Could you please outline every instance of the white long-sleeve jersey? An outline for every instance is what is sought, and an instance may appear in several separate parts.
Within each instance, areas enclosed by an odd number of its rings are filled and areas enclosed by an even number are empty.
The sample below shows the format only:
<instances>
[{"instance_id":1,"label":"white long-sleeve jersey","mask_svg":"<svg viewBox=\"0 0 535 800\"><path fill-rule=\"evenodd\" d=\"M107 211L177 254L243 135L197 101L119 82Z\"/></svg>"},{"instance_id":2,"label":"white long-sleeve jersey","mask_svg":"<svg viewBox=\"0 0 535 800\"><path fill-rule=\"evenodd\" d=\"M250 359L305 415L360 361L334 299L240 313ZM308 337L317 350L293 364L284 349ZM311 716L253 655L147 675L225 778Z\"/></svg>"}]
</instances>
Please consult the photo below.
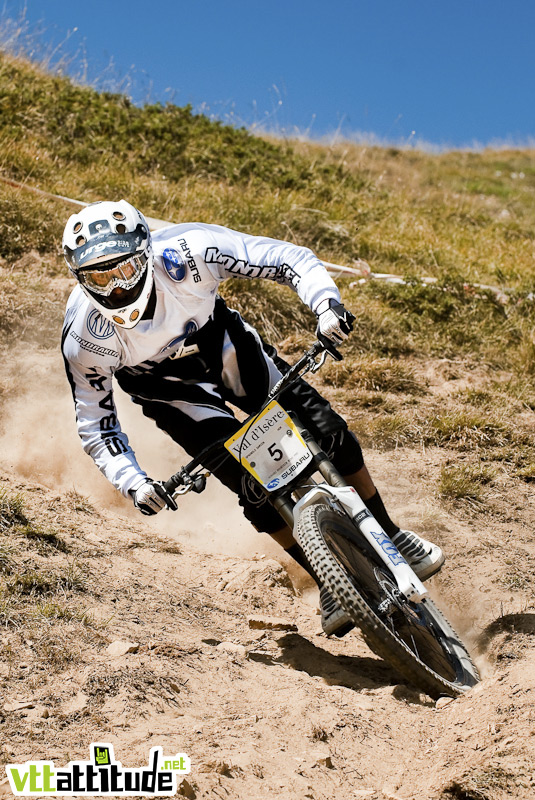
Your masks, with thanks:
<instances>
[{"instance_id":1,"label":"white long-sleeve jersey","mask_svg":"<svg viewBox=\"0 0 535 800\"><path fill-rule=\"evenodd\" d=\"M186 337L203 327L211 317L219 284L228 277L271 279L291 287L314 312L322 301L330 299L340 302L339 292L320 261L311 250L282 241L250 235L219 226L200 223L183 223L162 229L153 234L154 276L156 303L152 319L141 320L133 329L120 329L104 318L79 286L74 289L68 301L62 338L62 350L75 404L78 430L84 448L107 478L125 495L148 478L140 467L119 422L113 397L112 376L121 367L139 367L150 374L151 366L182 351Z\"/></svg>"}]
</instances>

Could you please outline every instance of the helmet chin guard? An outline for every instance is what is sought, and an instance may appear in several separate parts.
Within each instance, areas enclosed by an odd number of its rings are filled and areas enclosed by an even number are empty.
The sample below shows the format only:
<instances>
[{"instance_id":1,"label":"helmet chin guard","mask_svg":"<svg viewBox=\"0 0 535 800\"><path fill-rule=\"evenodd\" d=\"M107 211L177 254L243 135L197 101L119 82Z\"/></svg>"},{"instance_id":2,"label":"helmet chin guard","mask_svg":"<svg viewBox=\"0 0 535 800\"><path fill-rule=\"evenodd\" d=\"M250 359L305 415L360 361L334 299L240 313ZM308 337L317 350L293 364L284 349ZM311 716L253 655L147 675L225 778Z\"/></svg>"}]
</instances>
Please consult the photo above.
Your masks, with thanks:
<instances>
[{"instance_id":1,"label":"helmet chin guard","mask_svg":"<svg viewBox=\"0 0 535 800\"><path fill-rule=\"evenodd\" d=\"M63 236L63 251L67 265L92 303L103 316L120 328L133 328L141 319L151 295L154 278L153 254L149 226L143 215L125 200L117 202L103 202L93 203L68 219Z\"/></svg>"}]
</instances>

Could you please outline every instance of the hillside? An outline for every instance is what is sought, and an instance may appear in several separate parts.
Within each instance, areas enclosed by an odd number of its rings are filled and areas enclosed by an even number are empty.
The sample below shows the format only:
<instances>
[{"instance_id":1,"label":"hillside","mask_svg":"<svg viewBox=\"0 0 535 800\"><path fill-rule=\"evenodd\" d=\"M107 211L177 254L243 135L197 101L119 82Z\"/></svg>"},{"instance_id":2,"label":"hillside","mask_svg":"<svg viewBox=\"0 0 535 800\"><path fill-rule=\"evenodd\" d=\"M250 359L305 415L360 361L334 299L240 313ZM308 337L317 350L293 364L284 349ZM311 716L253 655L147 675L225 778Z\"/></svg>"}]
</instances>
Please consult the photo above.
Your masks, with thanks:
<instances>
[{"instance_id":1,"label":"hillside","mask_svg":"<svg viewBox=\"0 0 535 800\"><path fill-rule=\"evenodd\" d=\"M406 275L406 285L340 280L343 297L357 315L357 326L340 365L330 365L316 381L361 437L371 469L396 519L439 541L449 560L432 588L472 646L483 675L482 685L461 699L438 706L406 685L353 634L336 643L320 634L316 592L301 573L285 563L276 547L245 524L231 496L212 485L203 498L187 498L178 514L143 520L107 485L79 447L69 389L57 349L65 300L72 286L60 256L61 231L71 206L0 183L0 722L2 763L38 758L86 758L90 741L110 741L123 764L143 764L152 745L189 753L194 767L181 796L203 798L367 798L374 800L496 800L533 797L533 720L535 604L533 518L535 371L534 309L535 151L430 153L360 146L266 141L173 106L134 107L122 96L97 93L6 55L0 55L0 175L61 195L87 200L123 196L156 218L208 221L297 241L315 249L324 259L348 265L365 258L374 271ZM269 283L240 282L225 285L226 296L293 360L310 339L314 322L287 291ZM120 397L120 416L144 465L157 477L166 478L184 458ZM291 627L283 632L249 628L249 615L282 617ZM475 282L509 289L505 302ZM420 283L422 274L439 278L437 287Z\"/></svg>"},{"instance_id":2,"label":"hillside","mask_svg":"<svg viewBox=\"0 0 535 800\"><path fill-rule=\"evenodd\" d=\"M1 717L3 763L50 757L63 764L75 756L85 759L90 741L111 742L124 764L145 764L149 748L158 743L166 752L186 751L194 766L181 791L182 797L254 799L265 796L303 798L363 797L375 800L428 800L436 798L531 798L533 790L533 699L534 681L533 616L521 587L532 580L535 552L529 536L505 534L503 525L487 524L484 536L475 540L476 526L429 503L422 459L408 450L394 457L372 456L373 471L398 476L388 484L398 511L419 519L448 550L448 567L432 590L447 604L474 650L485 680L469 695L442 705L400 683L395 672L369 652L356 634L334 642L321 635L313 591L297 594L279 561L260 552L250 560L191 548L186 520L166 520L168 533L155 532L153 524L105 510L93 485L92 504L73 490L52 491L4 471L1 487L2 519L13 524L2 550L4 581L1 680L4 711ZM260 620L273 617L284 620L286 630L250 629L250 616ZM516 584L505 589L501 579L514 556ZM246 541L243 531L232 542L245 550ZM408 484L418 487L408 503ZM210 531L195 531L207 543Z\"/></svg>"}]
</instances>

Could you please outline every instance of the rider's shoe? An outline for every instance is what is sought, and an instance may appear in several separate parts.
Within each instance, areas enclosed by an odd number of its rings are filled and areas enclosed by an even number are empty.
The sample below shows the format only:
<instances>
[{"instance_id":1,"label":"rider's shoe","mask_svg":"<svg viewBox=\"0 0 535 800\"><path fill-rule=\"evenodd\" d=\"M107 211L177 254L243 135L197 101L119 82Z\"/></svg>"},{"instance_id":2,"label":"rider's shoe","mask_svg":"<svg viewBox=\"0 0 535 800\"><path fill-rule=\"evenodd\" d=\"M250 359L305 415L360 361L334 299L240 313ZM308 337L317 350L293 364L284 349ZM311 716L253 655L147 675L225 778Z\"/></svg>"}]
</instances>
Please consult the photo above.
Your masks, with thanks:
<instances>
[{"instance_id":1,"label":"rider's shoe","mask_svg":"<svg viewBox=\"0 0 535 800\"><path fill-rule=\"evenodd\" d=\"M348 614L345 612L325 586L320 589L320 600L321 622L324 633L329 636L334 635L340 638L353 629L355 625Z\"/></svg>"},{"instance_id":2,"label":"rider's shoe","mask_svg":"<svg viewBox=\"0 0 535 800\"><path fill-rule=\"evenodd\" d=\"M401 530L395 534L391 538L393 542L421 581L425 581L438 572L444 563L445 557L439 546L420 537L412 531Z\"/></svg>"}]
</instances>

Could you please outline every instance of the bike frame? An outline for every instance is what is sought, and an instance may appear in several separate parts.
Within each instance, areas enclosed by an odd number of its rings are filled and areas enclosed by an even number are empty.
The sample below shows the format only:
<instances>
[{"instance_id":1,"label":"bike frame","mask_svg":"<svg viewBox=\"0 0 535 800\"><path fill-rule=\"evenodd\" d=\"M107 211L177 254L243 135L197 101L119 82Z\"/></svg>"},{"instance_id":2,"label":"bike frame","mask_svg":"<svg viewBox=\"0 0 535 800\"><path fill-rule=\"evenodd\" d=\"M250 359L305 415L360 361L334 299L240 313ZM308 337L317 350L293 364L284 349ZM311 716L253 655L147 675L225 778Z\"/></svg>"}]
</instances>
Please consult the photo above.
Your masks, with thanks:
<instances>
[{"instance_id":1,"label":"bike frame","mask_svg":"<svg viewBox=\"0 0 535 800\"><path fill-rule=\"evenodd\" d=\"M283 496L272 495L274 506L293 529L294 538L299 541L298 529L300 514L306 507L315 503L323 503L347 515L394 577L399 591L408 600L419 603L427 594L427 590L383 529L371 514L354 488L347 485L332 466L313 439L305 433L305 438L315 460L316 468L327 482L299 485L300 474L286 490ZM342 355L327 341L318 341L290 369L273 388L269 394L264 407L299 377L309 372L317 372L325 361L328 353L336 360L341 360ZM201 492L205 487L207 475L192 471L199 467L206 452L204 451L165 483L165 488L176 496L191 491ZM287 498L288 491L299 493L299 499L294 503ZM258 418L260 413L251 415L245 424ZM218 443L206 449L211 452Z\"/></svg>"}]
</instances>

